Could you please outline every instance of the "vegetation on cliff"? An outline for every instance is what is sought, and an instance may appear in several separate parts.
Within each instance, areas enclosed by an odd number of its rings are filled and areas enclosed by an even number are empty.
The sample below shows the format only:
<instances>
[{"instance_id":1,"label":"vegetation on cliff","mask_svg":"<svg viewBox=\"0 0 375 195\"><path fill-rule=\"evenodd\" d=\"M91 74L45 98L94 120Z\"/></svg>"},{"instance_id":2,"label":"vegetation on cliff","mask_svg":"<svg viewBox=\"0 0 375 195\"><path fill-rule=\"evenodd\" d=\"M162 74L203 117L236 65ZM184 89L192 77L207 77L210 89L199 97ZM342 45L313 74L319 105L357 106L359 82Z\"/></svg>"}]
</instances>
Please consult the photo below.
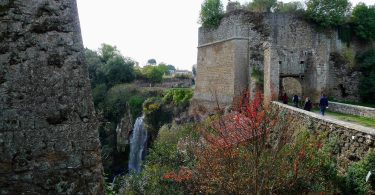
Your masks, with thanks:
<instances>
[{"instance_id":1,"label":"vegetation on cliff","mask_svg":"<svg viewBox=\"0 0 375 195\"><path fill-rule=\"evenodd\" d=\"M239 194L260 193L291 194L304 192L309 193L334 193L365 194L375 189L375 183L372 177L367 183L365 178L369 170L374 170L374 153L370 152L367 157L349 167L347 175L338 174L335 156L332 155L337 147L334 139L326 139L327 134L316 132L309 132L300 128L299 122L276 110L270 110L263 107L261 94L257 94L255 100L250 103L246 102L247 97L239 101L232 112L226 115L219 114L214 115L199 123L171 124L165 125L161 128L146 160L143 171L139 174L128 174L119 181L117 186L122 194Z\"/></svg>"},{"instance_id":2,"label":"vegetation on cliff","mask_svg":"<svg viewBox=\"0 0 375 195\"><path fill-rule=\"evenodd\" d=\"M363 75L360 81L360 93L362 101L368 103L375 103L375 54L375 50L373 49L372 49L359 56L358 59L359 68Z\"/></svg>"}]
</instances>

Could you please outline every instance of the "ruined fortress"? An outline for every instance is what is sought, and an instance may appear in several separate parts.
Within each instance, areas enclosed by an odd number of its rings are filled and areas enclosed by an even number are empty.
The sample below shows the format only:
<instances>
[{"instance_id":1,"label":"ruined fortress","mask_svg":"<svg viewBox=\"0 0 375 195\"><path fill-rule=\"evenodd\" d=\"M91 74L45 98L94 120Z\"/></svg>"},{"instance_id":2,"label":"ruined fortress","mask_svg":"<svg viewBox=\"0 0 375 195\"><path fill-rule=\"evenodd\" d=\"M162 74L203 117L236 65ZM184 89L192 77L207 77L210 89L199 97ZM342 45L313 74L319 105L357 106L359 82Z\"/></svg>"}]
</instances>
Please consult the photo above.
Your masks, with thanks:
<instances>
[{"instance_id":1,"label":"ruined fortress","mask_svg":"<svg viewBox=\"0 0 375 195\"><path fill-rule=\"evenodd\" d=\"M87 69L84 58L82 41L78 16L76 1L72 0L51 1L47 0L0 0L0 194L104 194L100 146L97 129L97 122L93 105Z\"/></svg>"},{"instance_id":2,"label":"ruined fortress","mask_svg":"<svg viewBox=\"0 0 375 195\"><path fill-rule=\"evenodd\" d=\"M359 72L351 71L344 60L337 60L343 57L339 54L348 46L340 40L337 30L318 29L316 25L310 23L295 14L267 13L252 13L244 10L238 9L236 3L228 3L227 11L219 26L215 29L200 27L199 34L196 87L193 104L209 105L213 106L219 104L223 106L231 104L234 98L239 96L246 88L253 92L262 87L266 100L277 100L280 95L286 92L290 97L294 94L304 97L311 97L315 103L319 100L321 93L325 93L335 99L358 100ZM362 51L366 46L357 41L352 41L350 48L353 52Z\"/></svg>"}]
</instances>

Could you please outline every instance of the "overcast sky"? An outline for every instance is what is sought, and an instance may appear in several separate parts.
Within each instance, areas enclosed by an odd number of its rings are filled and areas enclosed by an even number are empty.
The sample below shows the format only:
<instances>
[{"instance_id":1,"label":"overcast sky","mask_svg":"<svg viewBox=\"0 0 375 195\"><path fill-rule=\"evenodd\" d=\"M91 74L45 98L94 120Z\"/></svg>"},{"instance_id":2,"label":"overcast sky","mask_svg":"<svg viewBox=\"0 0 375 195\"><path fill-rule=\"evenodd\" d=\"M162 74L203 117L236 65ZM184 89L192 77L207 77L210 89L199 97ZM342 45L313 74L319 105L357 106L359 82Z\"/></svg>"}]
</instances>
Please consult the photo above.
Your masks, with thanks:
<instances>
[{"instance_id":1,"label":"overcast sky","mask_svg":"<svg viewBox=\"0 0 375 195\"><path fill-rule=\"evenodd\" d=\"M204 0L77 0L79 12L83 40L85 47L96 50L100 47L101 43L107 43L112 45L116 45L123 55L131 58L137 61L142 65L146 63L148 59L154 58L158 62L164 62L175 66L180 69L186 69L191 70L191 66L196 63L198 35L198 29L200 25L197 23L201 4ZM375 0L350 0L354 5L359 2L364 2L369 5L375 3ZM222 0L224 8L229 0ZM249 1L246 0L240 0L241 3ZM283 2L290 2L290 0L283 0Z\"/></svg>"}]
</instances>

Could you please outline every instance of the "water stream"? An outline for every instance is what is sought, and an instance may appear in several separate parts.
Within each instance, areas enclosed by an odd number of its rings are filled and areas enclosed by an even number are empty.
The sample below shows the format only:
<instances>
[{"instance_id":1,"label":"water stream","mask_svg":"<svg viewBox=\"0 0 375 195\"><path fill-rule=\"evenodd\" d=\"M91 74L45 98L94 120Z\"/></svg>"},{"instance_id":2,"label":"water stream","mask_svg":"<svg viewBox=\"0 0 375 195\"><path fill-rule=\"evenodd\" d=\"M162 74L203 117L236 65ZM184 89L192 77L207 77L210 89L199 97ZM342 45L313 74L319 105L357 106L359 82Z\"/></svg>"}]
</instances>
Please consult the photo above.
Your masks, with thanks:
<instances>
[{"instance_id":1,"label":"water stream","mask_svg":"<svg viewBox=\"0 0 375 195\"><path fill-rule=\"evenodd\" d=\"M130 138L130 145L129 162L128 166L129 172L132 171L138 173L142 170L141 169L142 161L144 160L145 154L147 147L147 141L148 137L146 128L144 126L144 116L137 118L135 123L134 126L132 134Z\"/></svg>"}]
</instances>

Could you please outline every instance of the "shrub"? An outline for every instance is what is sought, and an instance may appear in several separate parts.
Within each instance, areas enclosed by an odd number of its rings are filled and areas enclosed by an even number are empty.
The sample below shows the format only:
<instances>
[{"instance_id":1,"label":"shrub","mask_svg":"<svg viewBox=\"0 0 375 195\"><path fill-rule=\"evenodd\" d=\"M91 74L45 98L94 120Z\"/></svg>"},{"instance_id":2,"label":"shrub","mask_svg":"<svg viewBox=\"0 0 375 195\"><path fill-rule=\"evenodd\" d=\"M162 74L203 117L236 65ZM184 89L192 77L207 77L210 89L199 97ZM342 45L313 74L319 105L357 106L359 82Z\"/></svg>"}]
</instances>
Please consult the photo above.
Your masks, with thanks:
<instances>
[{"instance_id":1,"label":"shrub","mask_svg":"<svg viewBox=\"0 0 375 195\"><path fill-rule=\"evenodd\" d=\"M375 178L373 174L374 174L375 168L375 151L370 151L365 158L358 162L350 166L347 175L345 179L345 184L343 191L346 194L368 194L370 190L371 191L375 190ZM369 172L369 171L373 172L368 181L366 181L366 177Z\"/></svg>"},{"instance_id":2,"label":"shrub","mask_svg":"<svg viewBox=\"0 0 375 195\"><path fill-rule=\"evenodd\" d=\"M163 102L167 103L172 103L176 106L184 108L187 107L190 101L193 96L193 90L191 89L171 89L165 94L163 98Z\"/></svg>"},{"instance_id":3,"label":"shrub","mask_svg":"<svg viewBox=\"0 0 375 195\"><path fill-rule=\"evenodd\" d=\"M168 125L163 126L160 130L157 138L151 147L149 155L146 158L146 163L143 170L140 175L133 174L129 174L123 178L122 190L124 194L185 194L189 192L188 186L190 185L186 180L178 182L175 182L170 178L173 177L173 172L179 172L180 167L187 167L181 170L186 170L193 165L193 158L189 157L189 154L182 152L178 147L182 140L197 140L196 132L194 130L194 126L190 124L186 124L181 126L173 125L171 127Z\"/></svg>"},{"instance_id":4,"label":"shrub","mask_svg":"<svg viewBox=\"0 0 375 195\"><path fill-rule=\"evenodd\" d=\"M362 78L360 79L360 83L359 90L362 101L366 103L375 103L375 54L375 50L373 49L366 52L358 57L358 62L360 70L362 73Z\"/></svg>"},{"instance_id":5,"label":"shrub","mask_svg":"<svg viewBox=\"0 0 375 195\"><path fill-rule=\"evenodd\" d=\"M211 28L215 28L219 26L222 18L224 14L223 7L223 6L220 0L205 0L201 6L200 16L200 20L199 22L201 23L203 27Z\"/></svg>"},{"instance_id":6,"label":"shrub","mask_svg":"<svg viewBox=\"0 0 375 195\"><path fill-rule=\"evenodd\" d=\"M196 172L193 178L196 192L201 191L210 194L246 194L250 193L263 194L292 194L305 191L309 192L330 191L333 185L329 179L331 175L335 175L335 166L332 162L329 153L322 149L324 135L312 135L304 131L293 138L290 127L294 124L292 120L283 114L279 115L277 111L273 111L262 108L262 97L258 94L252 103L241 104L234 113L215 119L205 127L201 131L208 144L195 150L195 155L197 159ZM243 100L247 100L248 95Z\"/></svg>"},{"instance_id":7,"label":"shrub","mask_svg":"<svg viewBox=\"0 0 375 195\"><path fill-rule=\"evenodd\" d=\"M304 12L304 8L302 3L298 1L294 1L294 2L285 3L281 2L277 2L277 4L274 11L280 13L299 13Z\"/></svg>"},{"instance_id":8,"label":"shrub","mask_svg":"<svg viewBox=\"0 0 375 195\"><path fill-rule=\"evenodd\" d=\"M306 14L307 17L318 24L323 27L334 27L344 23L348 15L350 10L350 6L351 6L348 0L308 0L306 3L307 7Z\"/></svg>"},{"instance_id":9,"label":"shrub","mask_svg":"<svg viewBox=\"0 0 375 195\"><path fill-rule=\"evenodd\" d=\"M375 40L375 5L369 6L363 3L358 3L354 8L352 13L352 17L351 19L354 26L356 35L361 38L365 40Z\"/></svg>"},{"instance_id":10,"label":"shrub","mask_svg":"<svg viewBox=\"0 0 375 195\"><path fill-rule=\"evenodd\" d=\"M167 108L163 105L162 99L158 97L153 97L146 100L143 105L143 110L145 117L144 121L148 131L150 132L151 136L151 140L155 139L159 129L163 124L169 123L172 119L172 111Z\"/></svg>"},{"instance_id":11,"label":"shrub","mask_svg":"<svg viewBox=\"0 0 375 195\"><path fill-rule=\"evenodd\" d=\"M133 118L139 117L142 113L143 109L143 107L142 107L145 100L145 98L137 95L131 97L129 101L128 100L129 106L129 107L131 114Z\"/></svg>"}]
</instances>

